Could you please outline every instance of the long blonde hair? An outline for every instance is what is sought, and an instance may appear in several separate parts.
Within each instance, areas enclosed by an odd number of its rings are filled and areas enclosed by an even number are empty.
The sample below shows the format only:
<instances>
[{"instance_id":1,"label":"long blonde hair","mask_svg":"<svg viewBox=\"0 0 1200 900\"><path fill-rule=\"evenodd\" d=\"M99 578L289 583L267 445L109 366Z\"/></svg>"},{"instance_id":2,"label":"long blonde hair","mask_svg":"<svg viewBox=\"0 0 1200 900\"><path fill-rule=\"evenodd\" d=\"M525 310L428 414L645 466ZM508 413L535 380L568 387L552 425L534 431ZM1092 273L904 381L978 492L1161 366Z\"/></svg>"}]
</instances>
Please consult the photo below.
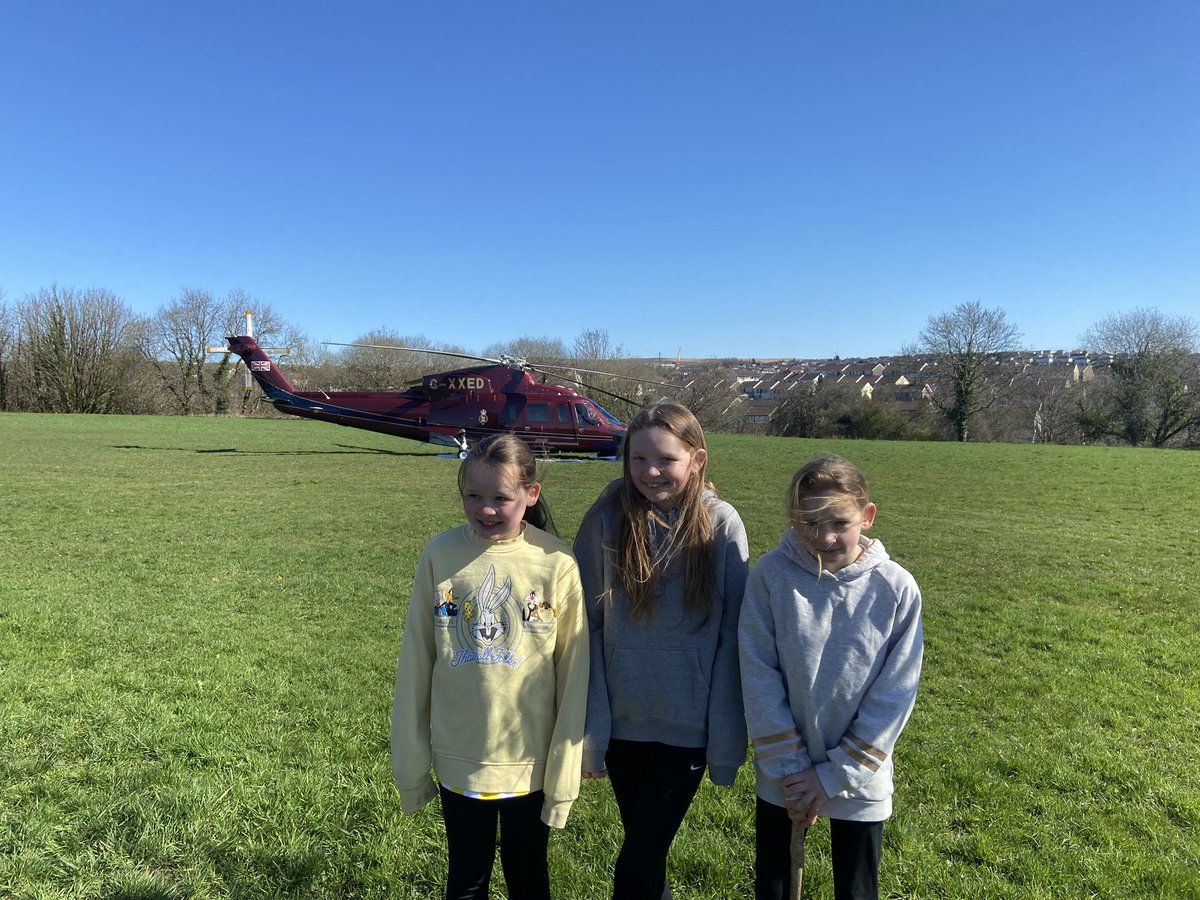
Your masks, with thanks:
<instances>
[{"instance_id":1,"label":"long blonde hair","mask_svg":"<svg viewBox=\"0 0 1200 900\"><path fill-rule=\"evenodd\" d=\"M713 524L702 494L713 487L705 479L707 449L702 428L693 413L682 405L674 402L662 402L643 408L630 423L626 434L622 481L619 494L622 515L616 550L615 571L629 602L632 616L636 619L652 617L657 581L679 555L683 557L685 568L685 609L702 613L706 622L712 613L716 581ZM650 537L651 523L666 524L652 505L634 485L629 466L630 440L637 431L653 427L662 428L676 437L692 452L705 451L700 467L689 479L680 498L678 518L670 528L665 547L656 555Z\"/></svg>"}]
</instances>

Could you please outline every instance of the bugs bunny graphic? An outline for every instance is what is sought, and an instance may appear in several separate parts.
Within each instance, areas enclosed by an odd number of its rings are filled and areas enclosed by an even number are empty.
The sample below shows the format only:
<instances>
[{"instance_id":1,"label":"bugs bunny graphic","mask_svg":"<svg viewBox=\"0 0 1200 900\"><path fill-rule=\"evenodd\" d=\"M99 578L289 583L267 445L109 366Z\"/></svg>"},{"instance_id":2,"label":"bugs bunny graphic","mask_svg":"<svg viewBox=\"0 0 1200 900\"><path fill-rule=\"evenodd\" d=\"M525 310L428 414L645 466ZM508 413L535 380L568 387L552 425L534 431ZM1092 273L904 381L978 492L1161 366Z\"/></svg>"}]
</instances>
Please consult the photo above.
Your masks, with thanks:
<instances>
[{"instance_id":1,"label":"bugs bunny graphic","mask_svg":"<svg viewBox=\"0 0 1200 900\"><path fill-rule=\"evenodd\" d=\"M507 626L497 617L497 611L501 609L510 596L512 588L511 578L506 578L505 583L498 591L495 586L496 578L494 567L489 567L489 571L476 595L479 618L471 627L471 634L477 642L486 646L490 646L504 635Z\"/></svg>"}]
</instances>

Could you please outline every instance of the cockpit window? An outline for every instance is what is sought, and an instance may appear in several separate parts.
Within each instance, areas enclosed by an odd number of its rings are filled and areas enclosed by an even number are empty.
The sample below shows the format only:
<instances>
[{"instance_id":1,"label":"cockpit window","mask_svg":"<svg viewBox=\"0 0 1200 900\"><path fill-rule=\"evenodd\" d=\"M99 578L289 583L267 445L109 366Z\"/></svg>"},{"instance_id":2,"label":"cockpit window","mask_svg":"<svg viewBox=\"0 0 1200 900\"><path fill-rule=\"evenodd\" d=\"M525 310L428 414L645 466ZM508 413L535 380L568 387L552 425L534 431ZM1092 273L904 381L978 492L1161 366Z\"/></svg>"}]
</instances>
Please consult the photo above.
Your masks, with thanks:
<instances>
[{"instance_id":1,"label":"cockpit window","mask_svg":"<svg viewBox=\"0 0 1200 900\"><path fill-rule=\"evenodd\" d=\"M594 404L595 407L604 418L607 425L614 427L620 427L624 424L620 420L609 412L603 407L598 404Z\"/></svg>"},{"instance_id":2,"label":"cockpit window","mask_svg":"<svg viewBox=\"0 0 1200 900\"><path fill-rule=\"evenodd\" d=\"M597 415L587 403L578 402L574 405L581 424L584 424L598 427L601 423Z\"/></svg>"}]
</instances>

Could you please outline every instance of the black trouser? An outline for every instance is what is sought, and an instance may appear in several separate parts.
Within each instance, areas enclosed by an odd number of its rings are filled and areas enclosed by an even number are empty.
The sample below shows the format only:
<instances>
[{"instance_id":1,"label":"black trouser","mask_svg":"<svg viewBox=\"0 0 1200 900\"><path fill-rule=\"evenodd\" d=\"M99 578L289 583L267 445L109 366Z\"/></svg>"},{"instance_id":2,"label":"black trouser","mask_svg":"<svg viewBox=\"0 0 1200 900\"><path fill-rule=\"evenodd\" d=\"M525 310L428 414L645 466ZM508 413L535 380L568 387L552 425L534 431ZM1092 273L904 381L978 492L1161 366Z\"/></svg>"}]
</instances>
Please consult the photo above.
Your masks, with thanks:
<instances>
[{"instance_id":1,"label":"black trouser","mask_svg":"<svg viewBox=\"0 0 1200 900\"><path fill-rule=\"evenodd\" d=\"M698 788L705 769L706 749L676 747L660 743L611 740L606 757L606 765L624 828L624 839L614 867L613 900L670 900L672 895L666 880L666 860L671 843Z\"/></svg>"},{"instance_id":2,"label":"black trouser","mask_svg":"<svg viewBox=\"0 0 1200 900\"><path fill-rule=\"evenodd\" d=\"M864 822L830 819L831 837L831 854L835 900L878 900L878 873L882 844L883 822ZM786 809L756 798L756 823L755 900L782 900L790 895L790 844L792 825Z\"/></svg>"},{"instance_id":3,"label":"black trouser","mask_svg":"<svg viewBox=\"0 0 1200 900\"><path fill-rule=\"evenodd\" d=\"M496 800L483 800L461 796L442 787L440 793L448 846L448 865L447 900L486 900L495 854L497 820L500 828L500 857L510 900L549 900L550 894L547 859L548 829L540 817L545 795L540 790L521 797Z\"/></svg>"}]
</instances>

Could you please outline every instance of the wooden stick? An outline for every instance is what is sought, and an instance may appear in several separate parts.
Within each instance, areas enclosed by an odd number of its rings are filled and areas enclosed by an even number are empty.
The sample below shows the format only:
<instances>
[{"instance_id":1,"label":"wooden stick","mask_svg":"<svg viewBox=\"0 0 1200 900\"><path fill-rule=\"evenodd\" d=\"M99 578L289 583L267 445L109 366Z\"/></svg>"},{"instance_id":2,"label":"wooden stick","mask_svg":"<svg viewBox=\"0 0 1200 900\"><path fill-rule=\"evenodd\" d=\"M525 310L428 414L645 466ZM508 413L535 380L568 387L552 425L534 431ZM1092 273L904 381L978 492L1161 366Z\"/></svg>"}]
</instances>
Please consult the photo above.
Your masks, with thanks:
<instances>
[{"instance_id":1,"label":"wooden stick","mask_svg":"<svg viewBox=\"0 0 1200 900\"><path fill-rule=\"evenodd\" d=\"M791 876L791 892L788 900L801 900L802 894L803 873L805 860L805 841L806 829L798 823L793 822L792 827L790 845L790 855L792 871Z\"/></svg>"}]
</instances>

